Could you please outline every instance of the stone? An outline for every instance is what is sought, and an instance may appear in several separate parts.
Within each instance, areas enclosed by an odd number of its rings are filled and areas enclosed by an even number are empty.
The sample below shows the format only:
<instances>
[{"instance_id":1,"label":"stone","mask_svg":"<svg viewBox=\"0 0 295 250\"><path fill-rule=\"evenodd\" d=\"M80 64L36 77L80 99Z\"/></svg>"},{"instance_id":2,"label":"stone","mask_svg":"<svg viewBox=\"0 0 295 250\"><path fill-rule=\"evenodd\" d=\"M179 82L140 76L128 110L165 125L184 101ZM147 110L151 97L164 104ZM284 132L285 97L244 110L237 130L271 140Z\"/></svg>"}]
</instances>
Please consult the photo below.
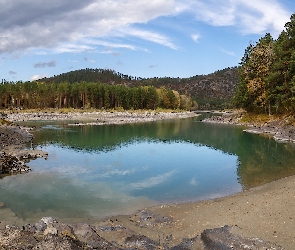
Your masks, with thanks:
<instances>
[{"instance_id":1,"label":"stone","mask_svg":"<svg viewBox=\"0 0 295 250\"><path fill-rule=\"evenodd\" d=\"M42 221L47 225L52 224L57 222L54 218L50 217L44 217L40 220Z\"/></svg>"},{"instance_id":2,"label":"stone","mask_svg":"<svg viewBox=\"0 0 295 250\"><path fill-rule=\"evenodd\" d=\"M99 236L89 225L82 223L78 224L76 224L72 226L74 234L76 235L78 240L79 240L88 246L88 247L96 249L100 249L113 250L118 249L110 243Z\"/></svg>"},{"instance_id":3,"label":"stone","mask_svg":"<svg viewBox=\"0 0 295 250\"><path fill-rule=\"evenodd\" d=\"M44 231L44 235L52 234L53 235L57 235L57 231L58 232L56 228L52 225L48 225Z\"/></svg>"},{"instance_id":4,"label":"stone","mask_svg":"<svg viewBox=\"0 0 295 250\"><path fill-rule=\"evenodd\" d=\"M132 235L134 236L127 237L125 241L125 245L130 248L133 249L142 249L151 250L162 249L161 246L154 241L143 235Z\"/></svg>"},{"instance_id":5,"label":"stone","mask_svg":"<svg viewBox=\"0 0 295 250\"><path fill-rule=\"evenodd\" d=\"M263 249L282 250L283 248L272 243L256 238L245 238L239 235L233 234L229 231L233 228L227 225L220 228L208 229L204 230L201 235L201 238L205 246L206 250L229 250L236 249L234 250L256 249Z\"/></svg>"}]
</instances>

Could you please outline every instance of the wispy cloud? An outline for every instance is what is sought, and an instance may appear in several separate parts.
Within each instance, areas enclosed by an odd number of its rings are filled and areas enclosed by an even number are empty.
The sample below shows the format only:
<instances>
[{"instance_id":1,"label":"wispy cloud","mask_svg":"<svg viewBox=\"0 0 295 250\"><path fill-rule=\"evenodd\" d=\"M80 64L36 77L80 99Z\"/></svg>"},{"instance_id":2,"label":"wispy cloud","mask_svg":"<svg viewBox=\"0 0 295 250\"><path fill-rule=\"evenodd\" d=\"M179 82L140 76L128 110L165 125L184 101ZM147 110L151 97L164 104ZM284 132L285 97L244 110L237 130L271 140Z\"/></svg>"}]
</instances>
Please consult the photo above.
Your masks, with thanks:
<instances>
[{"instance_id":1,"label":"wispy cloud","mask_svg":"<svg viewBox=\"0 0 295 250\"><path fill-rule=\"evenodd\" d=\"M107 49L103 51L106 53L108 53L109 49L112 48L122 48L132 50L140 50L137 47L126 43L114 42L98 39L94 39L86 38L88 39L83 39L82 42L86 44L94 46L94 45L98 46L97 45L103 46L107 48Z\"/></svg>"},{"instance_id":2,"label":"wispy cloud","mask_svg":"<svg viewBox=\"0 0 295 250\"><path fill-rule=\"evenodd\" d=\"M16 75L18 73L14 71L9 71L9 74L12 75Z\"/></svg>"},{"instance_id":3,"label":"wispy cloud","mask_svg":"<svg viewBox=\"0 0 295 250\"><path fill-rule=\"evenodd\" d=\"M236 55L235 52L226 50L225 49L221 49L222 52L226 54L231 56L235 56Z\"/></svg>"},{"instance_id":4,"label":"wispy cloud","mask_svg":"<svg viewBox=\"0 0 295 250\"><path fill-rule=\"evenodd\" d=\"M176 45L166 36L163 35L156 32L155 32L144 30L137 29L129 27L120 30L124 35L133 36L141 39L144 40L159 44L170 48L176 50L178 49Z\"/></svg>"},{"instance_id":5,"label":"wispy cloud","mask_svg":"<svg viewBox=\"0 0 295 250\"><path fill-rule=\"evenodd\" d=\"M281 5L283 4L276 0L258 0L254 1L242 0L226 0L222 1L216 0L203 0L197 1L187 0L183 0L183 3L186 3L186 10L194 14L197 20L207 23L214 26L233 26L237 27L239 31L245 34L261 34L267 31L277 36L283 29L285 24L289 19L292 13Z\"/></svg>"},{"instance_id":6,"label":"wispy cloud","mask_svg":"<svg viewBox=\"0 0 295 250\"><path fill-rule=\"evenodd\" d=\"M53 51L55 53L61 54L62 53L74 53L89 52L93 52L95 51L95 47L87 44L83 44L69 43L63 43L54 48Z\"/></svg>"}]
</instances>

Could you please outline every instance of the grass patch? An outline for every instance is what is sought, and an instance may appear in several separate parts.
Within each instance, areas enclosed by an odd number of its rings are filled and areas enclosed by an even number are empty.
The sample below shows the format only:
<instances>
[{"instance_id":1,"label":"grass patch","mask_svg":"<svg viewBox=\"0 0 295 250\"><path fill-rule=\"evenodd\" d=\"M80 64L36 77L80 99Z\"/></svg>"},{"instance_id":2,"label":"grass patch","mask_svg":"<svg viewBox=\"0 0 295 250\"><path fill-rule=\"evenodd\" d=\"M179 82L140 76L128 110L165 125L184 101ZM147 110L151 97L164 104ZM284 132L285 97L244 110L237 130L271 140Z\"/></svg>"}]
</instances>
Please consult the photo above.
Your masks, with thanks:
<instances>
[{"instance_id":1,"label":"grass patch","mask_svg":"<svg viewBox=\"0 0 295 250\"><path fill-rule=\"evenodd\" d=\"M246 123L259 123L261 124L269 122L271 120L271 116L264 114L259 114L245 113L242 117L240 121Z\"/></svg>"}]
</instances>

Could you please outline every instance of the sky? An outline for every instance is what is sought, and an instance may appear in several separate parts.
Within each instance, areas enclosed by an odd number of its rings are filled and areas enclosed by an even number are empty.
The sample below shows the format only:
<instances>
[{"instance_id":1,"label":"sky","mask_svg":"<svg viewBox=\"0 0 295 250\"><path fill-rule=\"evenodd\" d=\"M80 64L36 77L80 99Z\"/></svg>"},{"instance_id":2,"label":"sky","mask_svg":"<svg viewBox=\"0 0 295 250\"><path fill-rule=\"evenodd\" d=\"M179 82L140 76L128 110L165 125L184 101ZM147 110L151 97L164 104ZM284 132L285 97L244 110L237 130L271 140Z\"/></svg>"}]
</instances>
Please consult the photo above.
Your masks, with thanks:
<instances>
[{"instance_id":1,"label":"sky","mask_svg":"<svg viewBox=\"0 0 295 250\"><path fill-rule=\"evenodd\" d=\"M84 68L94 68L111 69L124 74L139 77L187 77L211 73L229 67L238 66L246 48L250 42L256 42L268 32L276 39L295 10L294 0L82 0L0 0L0 78L9 81L30 81Z\"/></svg>"}]
</instances>

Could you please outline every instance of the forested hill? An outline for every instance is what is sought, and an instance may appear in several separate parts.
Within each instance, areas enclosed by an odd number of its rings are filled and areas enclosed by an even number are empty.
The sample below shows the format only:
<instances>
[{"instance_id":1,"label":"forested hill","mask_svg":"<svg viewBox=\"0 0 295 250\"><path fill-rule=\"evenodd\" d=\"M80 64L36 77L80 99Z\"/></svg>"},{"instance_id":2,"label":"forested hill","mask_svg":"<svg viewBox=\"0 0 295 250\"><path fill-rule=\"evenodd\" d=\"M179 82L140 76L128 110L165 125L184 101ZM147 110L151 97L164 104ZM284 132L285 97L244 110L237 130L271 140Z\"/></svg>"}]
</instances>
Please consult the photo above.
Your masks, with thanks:
<instances>
[{"instance_id":1,"label":"forested hill","mask_svg":"<svg viewBox=\"0 0 295 250\"><path fill-rule=\"evenodd\" d=\"M231 101L236 89L238 82L238 73L237 66L233 68L228 68L214 72L214 73L206 75L198 75L187 78L156 77L152 78L143 78L127 75L108 69L84 69L73 71L48 78L44 78L38 81L40 82L51 83L70 82L68 83L83 82L99 82L105 84L121 84L132 87L137 86L154 86L158 88L162 86L189 96L199 104L199 108L204 109L225 108L230 107Z\"/></svg>"}]
</instances>

